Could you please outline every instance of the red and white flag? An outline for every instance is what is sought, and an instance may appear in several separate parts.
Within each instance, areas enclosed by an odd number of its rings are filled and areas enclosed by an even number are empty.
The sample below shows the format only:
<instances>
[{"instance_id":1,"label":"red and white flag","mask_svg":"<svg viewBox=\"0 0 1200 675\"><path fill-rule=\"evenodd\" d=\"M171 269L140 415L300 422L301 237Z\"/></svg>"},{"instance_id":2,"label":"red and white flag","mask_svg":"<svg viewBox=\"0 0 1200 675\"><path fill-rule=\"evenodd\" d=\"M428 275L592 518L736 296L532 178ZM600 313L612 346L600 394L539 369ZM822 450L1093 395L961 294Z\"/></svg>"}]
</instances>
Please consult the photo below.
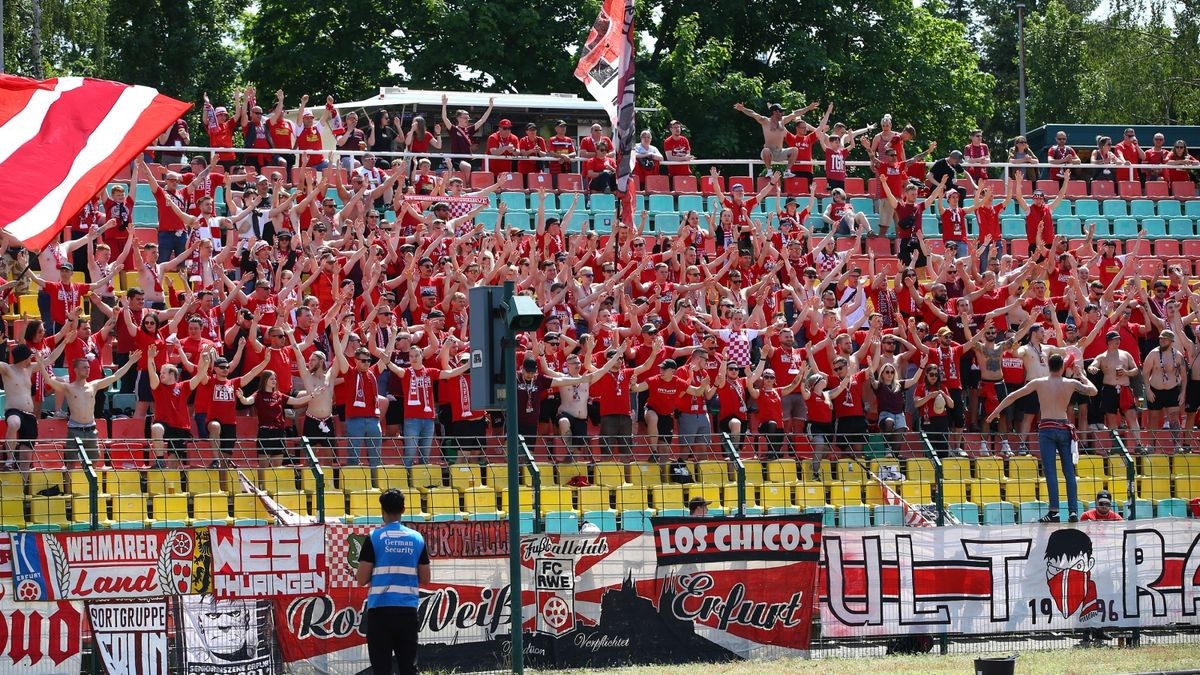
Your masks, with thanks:
<instances>
[{"instance_id":1,"label":"red and white flag","mask_svg":"<svg viewBox=\"0 0 1200 675\"><path fill-rule=\"evenodd\" d=\"M32 249L42 249L92 197L189 108L189 104L161 95L155 89L90 78L62 78L40 81L0 74L0 195L0 227Z\"/></svg>"},{"instance_id":2,"label":"red and white flag","mask_svg":"<svg viewBox=\"0 0 1200 675\"><path fill-rule=\"evenodd\" d=\"M634 144L635 110L635 61L636 47L634 25L634 0L604 0L601 11L586 40L575 75L609 114L613 129L615 159L617 167L617 188L621 198L620 218L625 224L632 225L633 215L634 189L630 186L631 170L631 150Z\"/></svg>"}]
</instances>

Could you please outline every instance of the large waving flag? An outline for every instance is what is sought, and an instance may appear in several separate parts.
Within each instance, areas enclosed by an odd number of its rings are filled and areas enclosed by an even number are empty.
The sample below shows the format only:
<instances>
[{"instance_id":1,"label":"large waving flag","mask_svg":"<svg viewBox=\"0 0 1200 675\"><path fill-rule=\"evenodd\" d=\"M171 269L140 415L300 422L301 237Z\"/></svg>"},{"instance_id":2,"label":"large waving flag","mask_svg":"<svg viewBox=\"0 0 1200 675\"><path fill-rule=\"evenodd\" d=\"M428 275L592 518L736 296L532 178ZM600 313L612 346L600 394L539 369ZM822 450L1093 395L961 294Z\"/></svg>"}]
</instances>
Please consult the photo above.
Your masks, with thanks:
<instances>
[{"instance_id":1,"label":"large waving flag","mask_svg":"<svg viewBox=\"0 0 1200 675\"><path fill-rule=\"evenodd\" d=\"M72 217L112 178L190 108L189 104L161 95L155 89L90 78L60 78L42 81L0 74L0 195L0 227L32 249L40 249L50 242Z\"/></svg>"},{"instance_id":2,"label":"large waving flag","mask_svg":"<svg viewBox=\"0 0 1200 675\"><path fill-rule=\"evenodd\" d=\"M575 75L609 114L614 132L614 151L617 168L617 183L622 205L620 217L626 225L632 225L634 190L630 189L631 167L630 151L634 144L635 108L635 62L636 46L634 28L634 0L604 0L601 12L588 35Z\"/></svg>"}]
</instances>

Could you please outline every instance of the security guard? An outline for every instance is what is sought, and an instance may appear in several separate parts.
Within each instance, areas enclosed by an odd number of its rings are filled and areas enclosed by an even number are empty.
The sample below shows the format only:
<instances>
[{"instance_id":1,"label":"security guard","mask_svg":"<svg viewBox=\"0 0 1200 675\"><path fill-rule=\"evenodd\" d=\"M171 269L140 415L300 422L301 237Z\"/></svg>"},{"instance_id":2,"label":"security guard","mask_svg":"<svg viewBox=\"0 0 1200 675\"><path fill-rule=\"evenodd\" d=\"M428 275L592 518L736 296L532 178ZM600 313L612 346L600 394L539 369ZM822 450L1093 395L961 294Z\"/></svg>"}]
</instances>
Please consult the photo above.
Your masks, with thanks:
<instances>
[{"instance_id":1,"label":"security guard","mask_svg":"<svg viewBox=\"0 0 1200 675\"><path fill-rule=\"evenodd\" d=\"M430 582L431 574L430 561L422 534L401 524L400 519L405 509L404 495L398 489L387 489L379 498L385 524L374 531L362 546L356 578L362 586L370 586L367 603L366 630L370 663L374 675L393 675L392 657L397 658L400 674L418 673L417 665L419 586Z\"/></svg>"}]
</instances>

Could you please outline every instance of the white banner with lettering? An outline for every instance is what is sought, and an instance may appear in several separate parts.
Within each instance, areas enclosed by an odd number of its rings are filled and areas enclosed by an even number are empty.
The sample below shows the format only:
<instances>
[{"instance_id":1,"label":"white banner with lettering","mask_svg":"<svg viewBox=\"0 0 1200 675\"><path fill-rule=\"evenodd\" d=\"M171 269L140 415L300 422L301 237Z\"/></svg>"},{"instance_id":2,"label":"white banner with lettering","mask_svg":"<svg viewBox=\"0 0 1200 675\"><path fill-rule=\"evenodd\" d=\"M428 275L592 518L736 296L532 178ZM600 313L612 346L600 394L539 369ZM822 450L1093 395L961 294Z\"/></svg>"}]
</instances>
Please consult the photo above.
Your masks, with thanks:
<instances>
[{"instance_id":1,"label":"white banner with lettering","mask_svg":"<svg viewBox=\"0 0 1200 675\"><path fill-rule=\"evenodd\" d=\"M1158 519L1127 522L1087 522L1077 524L931 528L828 529L824 532L821 616L823 635L830 637L940 632L978 634L1071 629L1090 627L1142 627L1196 622L1200 604L1200 521L1185 519Z\"/></svg>"}]
</instances>

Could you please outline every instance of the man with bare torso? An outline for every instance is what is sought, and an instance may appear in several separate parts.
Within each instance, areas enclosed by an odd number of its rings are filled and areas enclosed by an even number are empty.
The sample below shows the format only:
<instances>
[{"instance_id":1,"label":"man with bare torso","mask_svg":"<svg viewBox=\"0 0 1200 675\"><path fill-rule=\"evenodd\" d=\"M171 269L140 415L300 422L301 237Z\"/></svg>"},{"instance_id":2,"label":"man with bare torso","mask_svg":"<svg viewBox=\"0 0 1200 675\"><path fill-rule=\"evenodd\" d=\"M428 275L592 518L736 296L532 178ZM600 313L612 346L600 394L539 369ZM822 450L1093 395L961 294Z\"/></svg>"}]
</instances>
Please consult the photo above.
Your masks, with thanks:
<instances>
[{"instance_id":1,"label":"man with bare torso","mask_svg":"<svg viewBox=\"0 0 1200 675\"><path fill-rule=\"evenodd\" d=\"M6 444L9 455L4 464L4 470L17 469L19 461L30 461L17 456L18 449L23 448L31 453L34 441L38 440L38 411L35 407L32 390L32 374L41 368L40 359L35 357L28 345L20 344L11 350L11 364L0 362L0 378L3 382L5 394ZM67 344L74 339L76 322L72 316L65 333L65 339L59 340L57 346L43 361L51 364L57 359ZM23 471L29 469L27 464L21 467Z\"/></svg>"},{"instance_id":2,"label":"man with bare torso","mask_svg":"<svg viewBox=\"0 0 1200 675\"><path fill-rule=\"evenodd\" d=\"M816 108L820 102L816 102L785 116L781 104L775 103L768 105L768 116L763 116L739 103L734 105L734 109L750 117L761 125L764 139L764 145L760 156L768 172L775 165L783 164L788 167L794 163L798 151L796 147L784 147L787 133L786 125L800 118L803 114Z\"/></svg>"},{"instance_id":3,"label":"man with bare torso","mask_svg":"<svg viewBox=\"0 0 1200 675\"><path fill-rule=\"evenodd\" d=\"M979 398L984 416L989 415L1008 394L1003 371L1003 354L1019 342L1034 323L1031 316L1012 336L997 343L998 331L992 322L986 322L983 328L983 341L975 345L974 350L980 373L980 385ZM1009 442L1002 434L1009 431L1008 416L1000 417L1000 422L988 425L987 435L991 437L1001 434L999 453L1008 458L1013 455ZM970 326L964 325L965 330L970 339Z\"/></svg>"},{"instance_id":4,"label":"man with bare torso","mask_svg":"<svg viewBox=\"0 0 1200 675\"><path fill-rule=\"evenodd\" d=\"M1174 429L1178 427L1180 409L1183 404L1185 392L1185 382L1184 377L1187 370L1186 355L1175 347L1175 331L1168 329L1160 331L1158 339L1158 348L1150 351L1143 361L1143 374L1146 384L1146 400L1148 411L1148 427L1153 428Z\"/></svg>"},{"instance_id":5,"label":"man with bare torso","mask_svg":"<svg viewBox=\"0 0 1200 675\"><path fill-rule=\"evenodd\" d=\"M1083 374L1081 362L1075 361L1069 377L1064 377L1064 358L1059 354L1052 354L1047 361L1048 375L1038 377L1006 397L987 418L988 423L995 421L1001 411L1023 396L1035 394L1040 405L1041 417L1038 436L1040 453L1049 496L1049 511L1038 521L1044 523L1059 523L1060 498L1058 488L1056 460L1061 460L1063 474L1067 489L1069 522L1078 522L1077 486L1074 467L1075 431L1068 420L1068 410L1074 393L1095 396L1098 390Z\"/></svg>"},{"instance_id":6,"label":"man with bare torso","mask_svg":"<svg viewBox=\"0 0 1200 675\"><path fill-rule=\"evenodd\" d=\"M141 350L135 350L131 355L131 359L110 375L101 379L89 381L87 377L90 371L90 366L87 358L83 357L76 358L72 364L72 369L75 375L74 379L66 381L54 377L50 361L43 361L41 365L44 371L46 381L56 395L66 399L69 411L69 417L67 423L67 435L69 439L80 439L92 462L97 461L97 428L95 420L96 396L121 378L141 358ZM69 448L65 455L69 457L74 455Z\"/></svg>"},{"instance_id":7,"label":"man with bare torso","mask_svg":"<svg viewBox=\"0 0 1200 675\"><path fill-rule=\"evenodd\" d=\"M1029 329L1029 342L1018 348L1017 355L1023 362L1026 384L1046 376L1049 372L1047 359L1050 355L1058 353L1058 348L1044 344L1045 334L1044 327L1039 323L1033 323ZM1020 415L1019 422L1021 437L1018 453L1022 455L1028 454L1027 439L1030 433L1033 420L1039 413L1038 398L1030 393L1017 403L1017 410ZM1045 417L1044 411L1040 414Z\"/></svg>"},{"instance_id":8,"label":"man with bare torso","mask_svg":"<svg viewBox=\"0 0 1200 675\"><path fill-rule=\"evenodd\" d=\"M1104 416L1105 424L1109 429L1118 429L1123 415L1136 447L1142 447L1140 440L1140 428L1136 400L1131 387L1131 381L1139 372L1133 357L1130 353L1119 348L1121 336L1118 331L1113 330L1106 334L1107 350L1093 360L1089 370L1092 374L1102 374L1102 384L1099 389L1101 412Z\"/></svg>"}]
</instances>

